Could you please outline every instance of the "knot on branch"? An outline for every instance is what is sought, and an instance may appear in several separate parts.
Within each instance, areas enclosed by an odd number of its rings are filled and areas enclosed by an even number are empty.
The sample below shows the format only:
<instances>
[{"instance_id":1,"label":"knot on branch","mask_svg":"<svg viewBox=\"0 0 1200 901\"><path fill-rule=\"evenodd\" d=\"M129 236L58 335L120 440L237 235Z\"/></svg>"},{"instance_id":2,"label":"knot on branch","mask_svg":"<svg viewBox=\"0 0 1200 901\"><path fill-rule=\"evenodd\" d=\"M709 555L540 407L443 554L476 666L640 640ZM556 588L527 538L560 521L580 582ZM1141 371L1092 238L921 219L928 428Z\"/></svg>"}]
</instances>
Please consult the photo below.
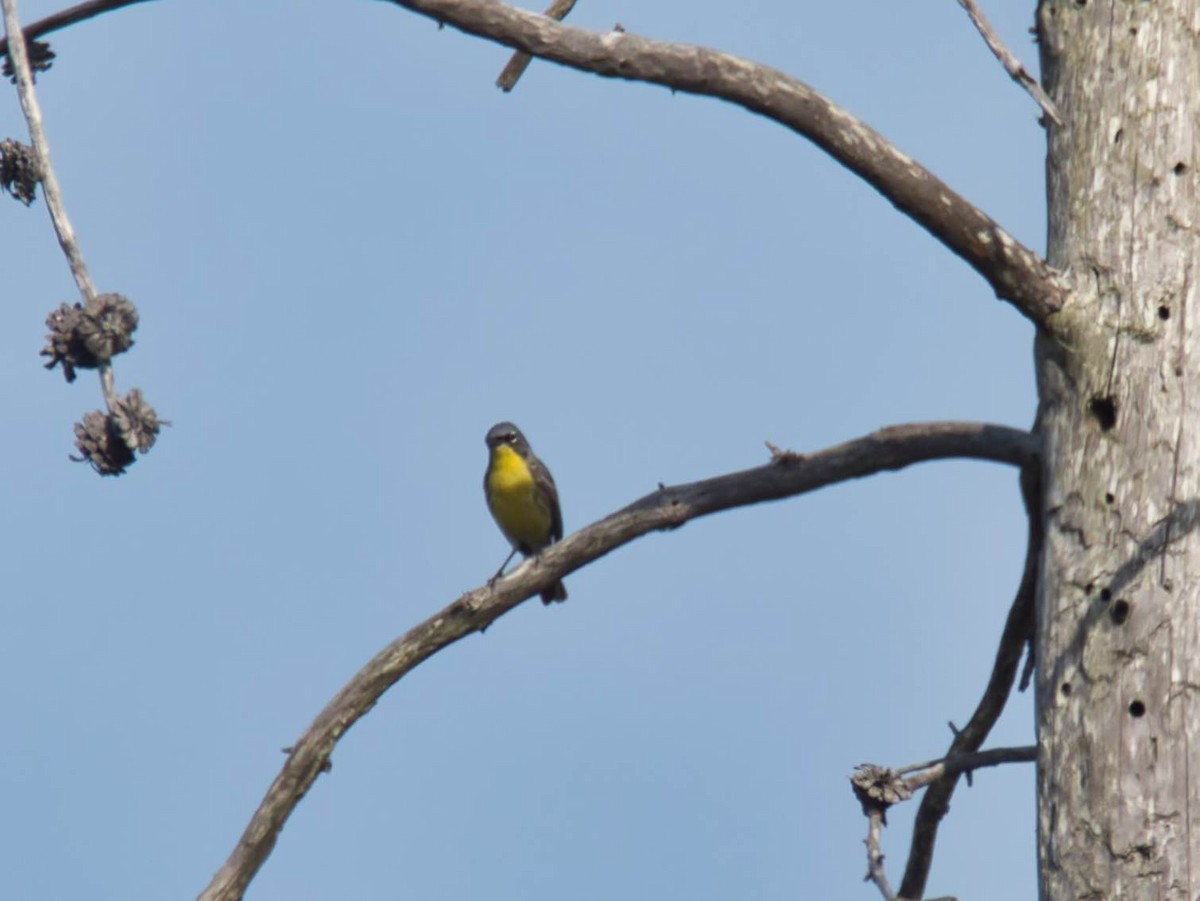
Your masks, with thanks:
<instances>
[{"instance_id":1,"label":"knot on branch","mask_svg":"<svg viewBox=\"0 0 1200 901\"><path fill-rule=\"evenodd\" d=\"M28 207L36 197L36 187L41 178L41 171L33 147L19 142L13 139L0 140L0 190L5 191Z\"/></svg>"},{"instance_id":2,"label":"knot on branch","mask_svg":"<svg viewBox=\"0 0 1200 901\"><path fill-rule=\"evenodd\" d=\"M771 462L777 464L799 463L807 459L807 455L784 449L769 441L764 441L765 444L771 455Z\"/></svg>"},{"instance_id":3,"label":"knot on branch","mask_svg":"<svg viewBox=\"0 0 1200 901\"><path fill-rule=\"evenodd\" d=\"M112 357L129 349L134 344L132 336L138 325L138 314L135 305L122 295L110 293L97 296L83 305L77 303L70 307L64 303L47 317L46 324L49 331L46 347L40 353L50 359L44 368L51 369L61 362L66 381L74 381L76 368L96 368L109 362Z\"/></svg>"},{"instance_id":4,"label":"knot on branch","mask_svg":"<svg viewBox=\"0 0 1200 901\"><path fill-rule=\"evenodd\" d=\"M886 811L890 806L909 799L913 794L904 778L894 770L869 764L862 764L856 767L854 775L850 779L854 793L862 806L864 814L869 815L877 810L883 817L883 822L886 823Z\"/></svg>"},{"instance_id":5,"label":"knot on branch","mask_svg":"<svg viewBox=\"0 0 1200 901\"><path fill-rule=\"evenodd\" d=\"M99 475L121 475L134 460L134 451L145 453L152 447L162 426L170 424L159 419L155 411L145 400L140 390L135 388L126 395L115 400L111 412L95 411L86 414L81 422L75 424L76 446L82 456L70 458L78 462L89 462Z\"/></svg>"}]
</instances>

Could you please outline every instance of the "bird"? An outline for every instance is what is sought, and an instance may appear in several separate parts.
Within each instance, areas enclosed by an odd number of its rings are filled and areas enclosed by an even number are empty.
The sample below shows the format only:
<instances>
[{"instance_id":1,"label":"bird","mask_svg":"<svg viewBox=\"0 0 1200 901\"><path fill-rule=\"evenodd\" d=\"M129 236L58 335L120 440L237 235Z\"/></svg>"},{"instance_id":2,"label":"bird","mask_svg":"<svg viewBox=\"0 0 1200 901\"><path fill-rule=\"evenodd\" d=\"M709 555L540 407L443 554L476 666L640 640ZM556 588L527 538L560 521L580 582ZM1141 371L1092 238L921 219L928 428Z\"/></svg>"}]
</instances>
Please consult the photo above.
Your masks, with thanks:
<instances>
[{"instance_id":1,"label":"bird","mask_svg":"<svg viewBox=\"0 0 1200 901\"><path fill-rule=\"evenodd\" d=\"M488 507L500 530L512 546L512 551L493 577L493 581L500 576L514 555L519 552L525 557L533 556L563 537L562 518L556 485L548 469L534 453L522 432L513 423L505 421L494 425L487 433L485 441L490 453L484 480L484 492ZM561 580L540 594L544 604L567 600L567 592Z\"/></svg>"}]
</instances>

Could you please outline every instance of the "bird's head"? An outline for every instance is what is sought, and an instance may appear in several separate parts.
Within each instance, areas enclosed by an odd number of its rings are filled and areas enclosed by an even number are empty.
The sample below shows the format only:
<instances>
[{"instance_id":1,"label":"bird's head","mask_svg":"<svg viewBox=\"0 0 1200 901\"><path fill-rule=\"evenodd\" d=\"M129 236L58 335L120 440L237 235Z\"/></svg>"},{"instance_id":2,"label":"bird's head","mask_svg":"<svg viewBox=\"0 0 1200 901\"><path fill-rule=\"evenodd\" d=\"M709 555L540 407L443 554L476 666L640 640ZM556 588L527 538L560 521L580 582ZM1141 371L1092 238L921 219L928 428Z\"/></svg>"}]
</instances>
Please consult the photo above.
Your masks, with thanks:
<instances>
[{"instance_id":1,"label":"bird's head","mask_svg":"<svg viewBox=\"0 0 1200 901\"><path fill-rule=\"evenodd\" d=\"M493 450L502 445L510 445L515 447L527 446L527 442L520 430L512 422L502 422L493 426L488 432L485 439L487 446Z\"/></svg>"}]
</instances>

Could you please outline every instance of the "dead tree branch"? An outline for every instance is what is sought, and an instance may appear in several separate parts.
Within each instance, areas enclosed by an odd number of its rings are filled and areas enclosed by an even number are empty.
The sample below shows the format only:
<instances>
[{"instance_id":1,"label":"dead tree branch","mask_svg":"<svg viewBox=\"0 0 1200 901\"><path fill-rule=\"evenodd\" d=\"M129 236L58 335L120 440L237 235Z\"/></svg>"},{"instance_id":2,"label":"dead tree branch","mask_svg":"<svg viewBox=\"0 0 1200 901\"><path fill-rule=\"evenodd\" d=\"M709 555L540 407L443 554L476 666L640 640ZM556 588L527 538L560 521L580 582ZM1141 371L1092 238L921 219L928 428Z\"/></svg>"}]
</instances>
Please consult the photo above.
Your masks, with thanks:
<instances>
[{"instance_id":1,"label":"dead tree branch","mask_svg":"<svg viewBox=\"0 0 1200 901\"><path fill-rule=\"evenodd\" d=\"M6 39L17 36L6 48L12 60L21 107L27 122L32 144L37 155L46 203L61 246L85 303L95 297L96 291L89 274L64 205L59 184L51 163L49 145L45 132L41 110L36 95L25 42L21 28L15 0L2 0Z\"/></svg>"},{"instance_id":2,"label":"dead tree branch","mask_svg":"<svg viewBox=\"0 0 1200 901\"><path fill-rule=\"evenodd\" d=\"M94 303L96 292L66 210L58 180L51 162L49 144L45 132L42 115L34 87L24 35L21 28L15 0L0 0L3 7L6 42L5 46L13 65L21 107L24 114L38 163L45 201L60 244L85 305ZM105 361L97 367L103 395L109 411L116 409L117 399L111 366Z\"/></svg>"},{"instance_id":3,"label":"dead tree branch","mask_svg":"<svg viewBox=\"0 0 1200 901\"><path fill-rule=\"evenodd\" d=\"M929 785L946 776L960 776L983 768L997 766L1005 763L1032 762L1036 760L1036 746L1024 746L997 748L953 755L939 760L903 768L897 772L904 774L904 781L909 790L914 792Z\"/></svg>"},{"instance_id":4,"label":"dead tree branch","mask_svg":"<svg viewBox=\"0 0 1200 901\"><path fill-rule=\"evenodd\" d=\"M868 764L859 765L851 779L852 787L868 818L868 835L864 842L867 848L868 870L864 880L876 884L885 901L901 901L905 898L921 896L896 895L886 876L881 844L882 828L887 825L886 811L895 804L907 800L918 790L948 776L968 775L976 769L1012 762L1031 762L1036 760L1037 746L1023 746L1012 748L1001 748L980 752L976 751L912 765L895 770Z\"/></svg>"},{"instance_id":5,"label":"dead tree branch","mask_svg":"<svg viewBox=\"0 0 1200 901\"><path fill-rule=\"evenodd\" d=\"M896 897L887 878L884 865L884 856L882 852L882 831L885 824L885 812L881 809L872 809L868 814L869 825L867 838L865 844L867 848L868 870L865 880L873 882L877 887L885 901L896 901Z\"/></svg>"},{"instance_id":6,"label":"dead tree branch","mask_svg":"<svg viewBox=\"0 0 1200 901\"><path fill-rule=\"evenodd\" d=\"M332 699L296 743L228 860L199 897L203 901L233 901L241 896L270 853L286 820L326 766L338 740L395 682L427 658L468 635L485 630L497 618L584 565L649 532L677 528L692 519L723 510L799 495L825 486L934 459L974 458L1027 467L1039 456L1038 438L1031 433L1000 426L971 423L932 423L895 426L813 454L779 453L765 466L689 484L660 489L572 535L488 586L473 589L384 648Z\"/></svg>"},{"instance_id":7,"label":"dead tree branch","mask_svg":"<svg viewBox=\"0 0 1200 901\"><path fill-rule=\"evenodd\" d=\"M1003 43L980 8L974 0L958 0L959 4L966 10L974 25L989 48L1013 80L1023 88L1038 104L1047 118L1057 126L1062 127L1064 122L1055 105L1038 82L1019 60Z\"/></svg>"},{"instance_id":8,"label":"dead tree branch","mask_svg":"<svg viewBox=\"0 0 1200 901\"><path fill-rule=\"evenodd\" d=\"M766 117L807 138L866 181L983 276L998 294L1038 325L1050 328L1054 314L1062 308L1069 289L1064 278L1033 250L1022 245L995 222L878 133L805 84L776 69L708 48L650 40L621 31L602 33L565 25L495 0L387 0L457 29L574 68L607 77L659 84L678 91L723 99Z\"/></svg>"},{"instance_id":9,"label":"dead tree branch","mask_svg":"<svg viewBox=\"0 0 1200 901\"><path fill-rule=\"evenodd\" d=\"M528 66L532 59L529 53L521 51L516 51L496 81L496 85L506 93L511 91ZM546 11L544 15L561 22L571 12L577 0L555 0Z\"/></svg>"},{"instance_id":10,"label":"dead tree branch","mask_svg":"<svg viewBox=\"0 0 1200 901\"><path fill-rule=\"evenodd\" d=\"M15 76L20 101L30 134L37 168L51 220L83 301L71 307L64 303L47 318L48 343L41 355L50 357L47 369L61 364L67 382L74 380L75 367L96 368L107 412L92 411L75 424L77 462L88 461L100 475L120 475L139 453L149 452L164 424L136 387L121 397L116 393L111 358L129 349L138 319L136 309L129 299L113 293L97 295L67 213L51 158L32 75L28 50L14 0L2 0L6 46Z\"/></svg>"},{"instance_id":11,"label":"dead tree branch","mask_svg":"<svg viewBox=\"0 0 1200 901\"><path fill-rule=\"evenodd\" d=\"M69 26L101 14L148 0L88 0L88 1L53 14L26 26L22 31L27 42L37 37ZM0 54L8 54L8 38L0 39Z\"/></svg>"},{"instance_id":12,"label":"dead tree branch","mask_svg":"<svg viewBox=\"0 0 1200 901\"><path fill-rule=\"evenodd\" d=\"M1023 650L1028 645L1034 622L1034 603L1037 581L1037 573L1043 541L1040 477L1037 467L1029 466L1022 469L1021 484L1023 498L1029 520L1027 551L1022 578L1004 626L991 675L980 702L966 726L955 734L945 757L952 759L978 751L1006 705L1012 689ZM948 770L935 780L923 797L915 819L908 861L899 892L901 898L922 899L931 866L940 822L945 817L961 771Z\"/></svg>"}]
</instances>

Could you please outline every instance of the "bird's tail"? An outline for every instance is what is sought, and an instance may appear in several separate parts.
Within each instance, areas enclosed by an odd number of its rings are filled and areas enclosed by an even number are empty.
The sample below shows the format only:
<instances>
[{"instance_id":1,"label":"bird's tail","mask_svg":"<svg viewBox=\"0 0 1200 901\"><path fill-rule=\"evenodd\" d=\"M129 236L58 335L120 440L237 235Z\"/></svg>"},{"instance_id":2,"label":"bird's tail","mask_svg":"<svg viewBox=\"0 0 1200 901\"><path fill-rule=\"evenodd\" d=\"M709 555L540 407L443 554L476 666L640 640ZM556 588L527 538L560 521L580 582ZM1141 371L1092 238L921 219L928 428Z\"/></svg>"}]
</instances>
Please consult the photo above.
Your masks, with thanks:
<instances>
[{"instance_id":1,"label":"bird's tail","mask_svg":"<svg viewBox=\"0 0 1200 901\"><path fill-rule=\"evenodd\" d=\"M560 602L564 601L568 598L568 594L564 584L560 581L545 591L541 593L542 602L547 605L553 602Z\"/></svg>"}]
</instances>

